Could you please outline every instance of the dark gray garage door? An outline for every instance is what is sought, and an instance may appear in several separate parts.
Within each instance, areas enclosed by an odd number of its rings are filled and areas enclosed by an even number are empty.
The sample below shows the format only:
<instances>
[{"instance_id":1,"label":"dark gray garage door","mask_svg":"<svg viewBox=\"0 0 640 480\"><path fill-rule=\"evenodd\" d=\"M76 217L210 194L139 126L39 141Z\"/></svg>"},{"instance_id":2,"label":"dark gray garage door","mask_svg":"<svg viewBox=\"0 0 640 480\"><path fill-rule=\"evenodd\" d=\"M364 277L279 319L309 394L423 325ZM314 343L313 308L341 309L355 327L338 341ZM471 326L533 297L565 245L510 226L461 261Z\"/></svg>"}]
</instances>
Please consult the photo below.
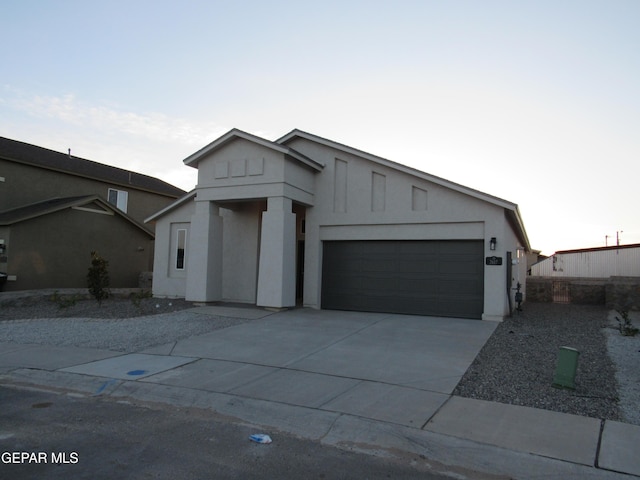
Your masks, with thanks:
<instances>
[{"instance_id":1,"label":"dark gray garage door","mask_svg":"<svg viewBox=\"0 0 640 480\"><path fill-rule=\"evenodd\" d=\"M384 312L470 318L481 318L483 310L484 277L483 272L483 241L324 241L323 246L322 289L322 308L330 309Z\"/></svg>"}]
</instances>

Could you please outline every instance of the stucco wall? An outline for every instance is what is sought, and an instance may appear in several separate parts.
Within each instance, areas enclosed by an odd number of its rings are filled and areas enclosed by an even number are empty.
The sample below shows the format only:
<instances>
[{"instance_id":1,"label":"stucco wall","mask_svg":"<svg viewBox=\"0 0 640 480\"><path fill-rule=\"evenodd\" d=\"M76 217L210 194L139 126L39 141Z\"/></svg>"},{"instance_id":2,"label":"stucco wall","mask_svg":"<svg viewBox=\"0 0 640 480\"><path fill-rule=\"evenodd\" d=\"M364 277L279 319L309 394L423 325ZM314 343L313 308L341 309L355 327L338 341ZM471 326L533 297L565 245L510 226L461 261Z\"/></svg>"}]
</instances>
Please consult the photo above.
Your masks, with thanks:
<instances>
[{"instance_id":1,"label":"stucco wall","mask_svg":"<svg viewBox=\"0 0 640 480\"><path fill-rule=\"evenodd\" d=\"M225 201L256 199L263 199L273 196L284 196L304 204L313 204L314 171L308 167L286 159L283 153L240 139L233 141L217 150L198 163L198 200Z\"/></svg>"},{"instance_id":2,"label":"stucco wall","mask_svg":"<svg viewBox=\"0 0 640 480\"><path fill-rule=\"evenodd\" d=\"M81 195L100 195L106 202L108 198L108 189L112 188L128 192L128 202L127 214L141 223L148 217L173 202L175 198L144 191L120 185L111 184L91 179L8 161L0 160L0 170L5 179L0 190L0 209L5 210L56 197L67 197Z\"/></svg>"},{"instance_id":3,"label":"stucco wall","mask_svg":"<svg viewBox=\"0 0 640 480\"><path fill-rule=\"evenodd\" d=\"M186 280L187 270L180 272L174 268L174 244L175 240L174 233L178 226L187 229L187 245L185 266L192 251L188 244L191 240L191 230L190 221L195 209L194 201L190 200L166 214L155 224L156 232L153 275L153 296L176 298L184 298L186 294Z\"/></svg>"},{"instance_id":4,"label":"stucco wall","mask_svg":"<svg viewBox=\"0 0 640 480\"><path fill-rule=\"evenodd\" d=\"M108 269L112 287L133 288L138 286L138 278L140 273L149 269L153 246L152 237L121 217L114 215L99 214L73 209L68 209L58 212L11 225L11 240L7 249L7 274L17 276L17 280L7 282L5 287L6 291L45 288L83 288L87 286L86 276L91 260L90 253L95 250L110 263Z\"/></svg>"},{"instance_id":5,"label":"stucco wall","mask_svg":"<svg viewBox=\"0 0 640 480\"><path fill-rule=\"evenodd\" d=\"M191 255L207 260L210 264L203 269L203 263L193 266L202 270L197 275L207 277L207 284L200 287L187 281L187 297L237 302L258 303L269 306L285 298L287 305L295 303L295 238L291 239L291 248L272 250L273 243L264 243L263 218L277 223L278 213L266 211L267 200L287 199L288 215L292 215L292 201L302 205L309 205L314 203L314 169L282 152L242 139L235 139L199 159L196 203L212 202L219 213L212 219L205 209L196 207L196 222L214 224L222 233L222 246L200 240L191 245ZM266 269L284 267L291 278L277 289L278 280L270 277L276 272L266 273L260 278L260 265ZM270 234L281 227L268 222ZM203 239L212 232L196 230ZM269 251L261 258L258 253L266 246ZM215 262L221 257L221 267Z\"/></svg>"},{"instance_id":6,"label":"stucco wall","mask_svg":"<svg viewBox=\"0 0 640 480\"><path fill-rule=\"evenodd\" d=\"M221 288L221 300L255 302L256 284L259 280L260 219L266 197L292 199L299 209L305 207L304 305L320 308L321 288L322 242L328 240L482 240L485 246L484 256L502 257L502 266L484 266L484 319L499 320L508 314L516 283L526 284L526 262L518 239L506 219L504 206L461 192L415 174L298 137L289 146L326 166L319 172L279 151L241 139L233 140L200 159L196 202L190 201L190 211L181 206L158 221L154 294L161 295L184 291L184 282L168 278L165 271L169 249L168 240L163 240L172 222L202 220L209 225L198 232L200 240L192 244L189 254L203 259L220 253L219 247L212 248L204 240L212 225L222 229L222 249L221 284L201 289L197 294L205 296ZM217 206L212 214L204 208L194 211L193 203L214 202ZM514 260L511 278L507 279L507 252L511 252ZM489 250L490 237L497 237L497 250ZM208 270L198 263L199 276Z\"/></svg>"},{"instance_id":7,"label":"stucco wall","mask_svg":"<svg viewBox=\"0 0 640 480\"><path fill-rule=\"evenodd\" d=\"M509 313L506 272L506 252L511 251L515 260L519 245L518 240L506 221L503 208L474 198L429 181L365 159L298 138L289 144L294 149L325 164L324 170L316 176L315 202L313 207L306 210L306 239L304 304L316 308L320 307L321 291L322 240L408 239L469 239L484 240L486 256L499 256L503 258L502 266L485 266L484 318L498 320ZM514 278L525 285L526 261L513 268ZM489 240L493 236L499 240L496 251L489 251Z\"/></svg>"},{"instance_id":8,"label":"stucco wall","mask_svg":"<svg viewBox=\"0 0 640 480\"><path fill-rule=\"evenodd\" d=\"M266 207L265 202L259 202L245 202L232 205L232 209L226 208L221 208L220 213L223 219L223 233L222 296L224 301L246 303L256 303L260 228L260 220L262 212Z\"/></svg>"},{"instance_id":9,"label":"stucco wall","mask_svg":"<svg viewBox=\"0 0 640 480\"><path fill-rule=\"evenodd\" d=\"M262 211L266 208L264 201L227 203L218 210L221 218L223 245L221 280L222 301L245 303L255 303L258 266L259 238L259 224ZM191 200L165 215L157 222L156 231L155 263L153 277L153 295L160 297L186 297L186 291L188 268L181 270L175 269L176 231L180 229L187 229L187 245L185 261L185 268L189 263L189 258L194 255L198 258L200 245L195 244L191 234L191 223L195 210L195 202Z\"/></svg>"}]
</instances>

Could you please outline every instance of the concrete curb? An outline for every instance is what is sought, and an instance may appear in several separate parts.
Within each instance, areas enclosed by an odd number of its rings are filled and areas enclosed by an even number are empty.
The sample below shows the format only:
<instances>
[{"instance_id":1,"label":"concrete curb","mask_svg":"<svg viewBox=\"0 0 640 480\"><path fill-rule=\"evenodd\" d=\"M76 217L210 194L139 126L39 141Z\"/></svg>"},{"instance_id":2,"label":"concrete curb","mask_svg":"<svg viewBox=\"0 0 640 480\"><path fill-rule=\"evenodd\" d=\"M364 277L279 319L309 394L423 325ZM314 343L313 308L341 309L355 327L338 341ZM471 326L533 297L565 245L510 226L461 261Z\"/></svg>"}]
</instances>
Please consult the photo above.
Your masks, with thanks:
<instances>
[{"instance_id":1,"label":"concrete curb","mask_svg":"<svg viewBox=\"0 0 640 480\"><path fill-rule=\"evenodd\" d=\"M544 444L550 433L543 428L528 433L524 446L516 441L509 446L495 444L507 441L487 441L473 425L472 420L490 412L495 417L501 417L502 424L517 431L530 422L536 422L536 413L544 417L551 413L556 421L565 414L454 397L449 400L451 407L446 406L422 429L379 421L347 414L183 387L178 387L136 380L111 379L59 370L54 371L20 368L0 376L0 385L17 388L32 388L84 397L100 396L119 401L127 401L205 409L230 420L259 426L273 432L280 431L341 448L360 452L421 462L435 473L451 474L464 478L477 478L479 472L487 478L550 479L583 478L613 479L639 475L638 464L634 449L640 431L640 427L614 422L606 422L599 459L590 463L583 455L576 459L552 458L540 452L527 452L528 446ZM461 431L446 432L444 426L456 415L458 425L470 424L471 435ZM599 424L600 420L577 417L590 425L584 441L594 443L591 423ZM523 414L521 422L511 423L519 413ZM571 430L567 435L581 435ZM619 445L628 445L628 452ZM460 414L460 404L466 412ZM499 411L509 411L503 417ZM494 438L501 438L497 430Z\"/></svg>"}]
</instances>

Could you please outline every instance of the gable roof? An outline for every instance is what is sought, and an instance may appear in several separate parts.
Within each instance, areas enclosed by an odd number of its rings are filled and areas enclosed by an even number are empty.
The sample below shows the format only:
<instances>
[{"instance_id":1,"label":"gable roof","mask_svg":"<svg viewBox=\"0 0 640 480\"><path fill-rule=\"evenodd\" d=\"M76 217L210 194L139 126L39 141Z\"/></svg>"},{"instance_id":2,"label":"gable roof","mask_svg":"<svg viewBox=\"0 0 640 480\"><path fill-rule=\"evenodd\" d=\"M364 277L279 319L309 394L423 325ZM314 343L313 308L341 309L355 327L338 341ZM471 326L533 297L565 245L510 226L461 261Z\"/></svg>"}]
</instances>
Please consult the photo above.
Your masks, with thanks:
<instances>
[{"instance_id":1,"label":"gable roof","mask_svg":"<svg viewBox=\"0 0 640 480\"><path fill-rule=\"evenodd\" d=\"M300 138L326 146L356 156L363 158L375 163L409 174L455 191L498 206L504 208L507 219L527 251L531 250L530 244L519 209L517 204L508 201L450 181L384 158L342 144L298 129L295 129L274 142L280 144L287 144L296 138Z\"/></svg>"},{"instance_id":2,"label":"gable roof","mask_svg":"<svg viewBox=\"0 0 640 480\"><path fill-rule=\"evenodd\" d=\"M597 247L578 249L564 250L555 252L553 255L564 254L583 253L592 252L607 251L614 250L627 249L640 248L640 244L628 244L624 245L617 245L601 247Z\"/></svg>"},{"instance_id":3,"label":"gable roof","mask_svg":"<svg viewBox=\"0 0 640 480\"><path fill-rule=\"evenodd\" d=\"M531 251L531 245L517 204L444 179L413 168L354 148L349 146L296 129L273 142L234 128L184 160L185 164L194 168L198 168L198 162L211 153L234 140L240 138L266 147L289 156L319 171L323 169L325 165L321 162L312 159L286 145L295 138L301 138L348 153L425 180L494 205L504 208L505 217L527 252ZM194 190L153 215L145 219L145 223L155 220L190 199L195 197L196 191Z\"/></svg>"},{"instance_id":4,"label":"gable roof","mask_svg":"<svg viewBox=\"0 0 640 480\"><path fill-rule=\"evenodd\" d=\"M75 208L93 211L100 213L110 213L121 217L154 238L154 234L142 225L126 214L104 200L98 195L83 195L85 196L59 197L37 202L0 212L0 226L7 226L26 221L70 208Z\"/></svg>"},{"instance_id":5,"label":"gable roof","mask_svg":"<svg viewBox=\"0 0 640 480\"><path fill-rule=\"evenodd\" d=\"M295 138L302 138L348 153L405 173L422 178L431 182L482 200L502 206L511 208L517 205L508 201L450 181L408 166L356 149L352 147L296 129L286 135L275 141L278 143L287 143L291 141Z\"/></svg>"},{"instance_id":6,"label":"gable roof","mask_svg":"<svg viewBox=\"0 0 640 480\"><path fill-rule=\"evenodd\" d=\"M235 128L225 134L185 159L183 163L197 169L198 162L211 153L232 141L238 139L243 139L256 144L266 147L275 151L286 155L318 171L322 170L324 165L284 145L279 144Z\"/></svg>"},{"instance_id":7,"label":"gable roof","mask_svg":"<svg viewBox=\"0 0 640 480\"><path fill-rule=\"evenodd\" d=\"M159 179L149 176L73 156L11 139L0 137L0 159L6 160L65 173L101 181L130 188L134 188L171 197L178 197L185 193L183 190Z\"/></svg>"}]
</instances>

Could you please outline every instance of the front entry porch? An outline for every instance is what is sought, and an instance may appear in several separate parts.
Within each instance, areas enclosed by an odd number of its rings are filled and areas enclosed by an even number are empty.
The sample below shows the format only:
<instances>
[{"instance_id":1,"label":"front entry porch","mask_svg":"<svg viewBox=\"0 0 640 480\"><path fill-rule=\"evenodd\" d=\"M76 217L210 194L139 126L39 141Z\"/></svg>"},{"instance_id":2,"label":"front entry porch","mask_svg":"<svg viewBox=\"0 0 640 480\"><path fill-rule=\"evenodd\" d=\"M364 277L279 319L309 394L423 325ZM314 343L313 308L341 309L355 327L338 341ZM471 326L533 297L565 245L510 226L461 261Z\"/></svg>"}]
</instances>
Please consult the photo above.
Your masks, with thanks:
<instances>
[{"instance_id":1,"label":"front entry porch","mask_svg":"<svg viewBox=\"0 0 640 480\"><path fill-rule=\"evenodd\" d=\"M186 300L205 303L223 301L255 304L262 307L275 308L291 307L296 305L296 284L297 272L302 271L303 256L296 255L300 243L302 226L304 222L305 207L284 196L274 196L264 199L227 202L223 201L196 200L195 210L191 220L186 289Z\"/></svg>"}]
</instances>

